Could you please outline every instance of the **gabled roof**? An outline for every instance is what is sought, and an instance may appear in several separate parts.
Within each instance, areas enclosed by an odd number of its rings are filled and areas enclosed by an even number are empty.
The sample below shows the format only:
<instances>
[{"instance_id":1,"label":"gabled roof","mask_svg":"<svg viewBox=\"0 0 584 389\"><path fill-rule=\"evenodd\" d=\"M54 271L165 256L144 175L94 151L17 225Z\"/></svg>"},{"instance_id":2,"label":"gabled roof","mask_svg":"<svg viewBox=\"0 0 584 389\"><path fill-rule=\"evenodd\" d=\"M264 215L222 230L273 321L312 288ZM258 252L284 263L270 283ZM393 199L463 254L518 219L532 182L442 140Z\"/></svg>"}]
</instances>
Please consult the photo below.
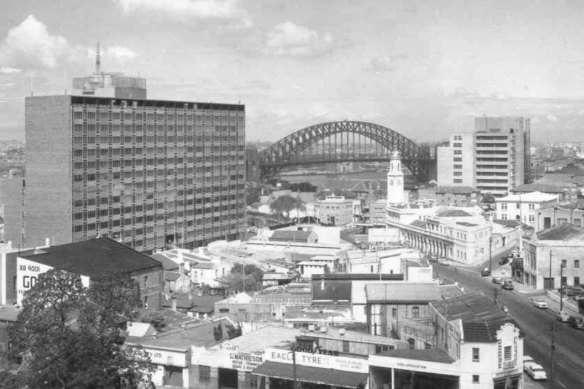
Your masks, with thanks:
<instances>
[{"instance_id":1,"label":"gabled roof","mask_svg":"<svg viewBox=\"0 0 584 389\"><path fill-rule=\"evenodd\" d=\"M90 277L100 277L113 272L118 273L129 273L157 269L162 270L163 265L158 261L123 244L109 238L105 237L43 248L21 256L23 258L55 268Z\"/></svg>"},{"instance_id":2,"label":"gabled roof","mask_svg":"<svg viewBox=\"0 0 584 389\"><path fill-rule=\"evenodd\" d=\"M166 256L162 254L158 253L155 253L150 256L162 264L164 269L165 270L169 271L170 270L176 270L179 268L179 264Z\"/></svg>"},{"instance_id":3,"label":"gabled roof","mask_svg":"<svg viewBox=\"0 0 584 389\"><path fill-rule=\"evenodd\" d=\"M217 266L215 263L211 262L197 262L196 264L192 264L191 267L198 269L212 269L216 267Z\"/></svg>"},{"instance_id":4,"label":"gabled roof","mask_svg":"<svg viewBox=\"0 0 584 389\"><path fill-rule=\"evenodd\" d=\"M493 303L492 299L483 295L473 293L470 293L444 300L440 300L430 303L436 310L450 321L455 320L461 320L463 326L464 336L464 340L468 342L487 342L491 343L496 341L496 334L502 325L510 322L519 328L513 319L506 313Z\"/></svg>"},{"instance_id":5,"label":"gabled roof","mask_svg":"<svg viewBox=\"0 0 584 389\"><path fill-rule=\"evenodd\" d=\"M457 209L446 209L442 210L443 209L436 211L436 216L441 217L465 217L474 216L463 210Z\"/></svg>"},{"instance_id":6,"label":"gabled roof","mask_svg":"<svg viewBox=\"0 0 584 389\"><path fill-rule=\"evenodd\" d=\"M381 303L427 303L441 298L438 285L435 283L384 283L366 284L365 289L368 303L380 302Z\"/></svg>"},{"instance_id":7,"label":"gabled roof","mask_svg":"<svg viewBox=\"0 0 584 389\"><path fill-rule=\"evenodd\" d=\"M521 224L519 221L515 220L509 220L497 219L493 219L493 223L494 223L510 228L515 228L520 226Z\"/></svg>"},{"instance_id":8,"label":"gabled roof","mask_svg":"<svg viewBox=\"0 0 584 389\"><path fill-rule=\"evenodd\" d=\"M540 202L557 200L557 194L551 194L539 192L535 192L525 193L516 194L498 198L495 199L497 203L504 202Z\"/></svg>"}]
</instances>

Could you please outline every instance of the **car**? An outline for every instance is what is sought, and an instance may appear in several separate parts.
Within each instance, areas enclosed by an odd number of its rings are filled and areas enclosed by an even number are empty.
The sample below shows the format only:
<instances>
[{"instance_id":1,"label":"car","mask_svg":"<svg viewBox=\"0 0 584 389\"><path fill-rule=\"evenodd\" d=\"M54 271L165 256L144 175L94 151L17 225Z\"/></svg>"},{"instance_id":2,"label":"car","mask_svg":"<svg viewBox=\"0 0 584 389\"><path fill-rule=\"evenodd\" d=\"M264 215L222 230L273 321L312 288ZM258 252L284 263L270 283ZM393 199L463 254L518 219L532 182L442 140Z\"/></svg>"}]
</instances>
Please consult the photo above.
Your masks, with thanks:
<instances>
[{"instance_id":1,"label":"car","mask_svg":"<svg viewBox=\"0 0 584 389\"><path fill-rule=\"evenodd\" d=\"M501 284L503 280L503 278L499 276L496 276L492 277L492 282L496 284Z\"/></svg>"},{"instance_id":2,"label":"car","mask_svg":"<svg viewBox=\"0 0 584 389\"><path fill-rule=\"evenodd\" d=\"M557 320L558 320L562 322L568 322L570 315L565 311L559 311L556 316Z\"/></svg>"},{"instance_id":3,"label":"car","mask_svg":"<svg viewBox=\"0 0 584 389\"><path fill-rule=\"evenodd\" d=\"M526 370L527 366L534 364L536 364L532 357L528 355L523 355L523 367L524 371Z\"/></svg>"},{"instance_id":4,"label":"car","mask_svg":"<svg viewBox=\"0 0 584 389\"><path fill-rule=\"evenodd\" d=\"M502 288L506 290L512 290L514 289L514 285L512 280L508 279L506 280L504 280L503 283Z\"/></svg>"},{"instance_id":5,"label":"car","mask_svg":"<svg viewBox=\"0 0 584 389\"><path fill-rule=\"evenodd\" d=\"M569 320L568 318L568 323L574 328L581 330L584 330L584 320L582 317L574 316L570 316Z\"/></svg>"},{"instance_id":6,"label":"car","mask_svg":"<svg viewBox=\"0 0 584 389\"><path fill-rule=\"evenodd\" d=\"M491 275L491 271L487 268L484 269L480 271L482 272L480 273L482 277L487 277Z\"/></svg>"},{"instance_id":7,"label":"car","mask_svg":"<svg viewBox=\"0 0 584 389\"><path fill-rule=\"evenodd\" d=\"M509 263L509 258L507 257L503 257L498 261L499 265L504 265Z\"/></svg>"},{"instance_id":8,"label":"car","mask_svg":"<svg viewBox=\"0 0 584 389\"><path fill-rule=\"evenodd\" d=\"M530 363L526 367L524 363L524 371L534 380L545 380L547 379L547 375L545 371L542 366L536 363Z\"/></svg>"},{"instance_id":9,"label":"car","mask_svg":"<svg viewBox=\"0 0 584 389\"><path fill-rule=\"evenodd\" d=\"M538 308L543 309L547 309L548 307L548 305L546 301L542 299L535 299L534 301L533 299L533 304Z\"/></svg>"}]
</instances>

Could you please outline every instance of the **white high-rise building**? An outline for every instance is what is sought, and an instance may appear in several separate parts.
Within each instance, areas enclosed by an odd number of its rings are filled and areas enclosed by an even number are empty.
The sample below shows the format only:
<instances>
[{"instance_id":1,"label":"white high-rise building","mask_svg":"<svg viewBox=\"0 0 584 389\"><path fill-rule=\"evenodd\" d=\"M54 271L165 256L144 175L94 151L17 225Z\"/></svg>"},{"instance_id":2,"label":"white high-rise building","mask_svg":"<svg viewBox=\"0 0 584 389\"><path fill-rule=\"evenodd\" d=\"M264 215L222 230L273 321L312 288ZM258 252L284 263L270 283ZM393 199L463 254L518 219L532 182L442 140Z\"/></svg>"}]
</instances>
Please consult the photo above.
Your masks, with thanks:
<instances>
[{"instance_id":1,"label":"white high-rise building","mask_svg":"<svg viewBox=\"0 0 584 389\"><path fill-rule=\"evenodd\" d=\"M387 175L387 206L396 205L405 203L404 182L404 176L401 163L400 157L398 151L393 151L389 169Z\"/></svg>"},{"instance_id":2,"label":"white high-rise building","mask_svg":"<svg viewBox=\"0 0 584 389\"><path fill-rule=\"evenodd\" d=\"M437 184L440 186L466 186L470 187L474 186L474 133L458 133L451 135L448 146L439 146L437 149L437 162L438 166L437 173Z\"/></svg>"}]
</instances>

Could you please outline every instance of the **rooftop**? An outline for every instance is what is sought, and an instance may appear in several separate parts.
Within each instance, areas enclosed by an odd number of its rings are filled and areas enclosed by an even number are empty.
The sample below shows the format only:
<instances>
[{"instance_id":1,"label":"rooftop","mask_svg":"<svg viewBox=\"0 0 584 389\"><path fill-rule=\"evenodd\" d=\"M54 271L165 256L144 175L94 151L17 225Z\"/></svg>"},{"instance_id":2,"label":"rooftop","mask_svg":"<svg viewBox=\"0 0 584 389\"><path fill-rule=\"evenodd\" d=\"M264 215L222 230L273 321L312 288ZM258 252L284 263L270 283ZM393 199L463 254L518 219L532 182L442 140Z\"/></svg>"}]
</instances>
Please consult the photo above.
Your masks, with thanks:
<instances>
[{"instance_id":1,"label":"rooftop","mask_svg":"<svg viewBox=\"0 0 584 389\"><path fill-rule=\"evenodd\" d=\"M78 242L40 248L39 250L29 251L20 257L52 267L56 269L68 271L77 274L92 277L100 277L112 272L121 273L129 273L160 268L162 271L162 264L153 258L114 240L104 237Z\"/></svg>"},{"instance_id":2,"label":"rooftop","mask_svg":"<svg viewBox=\"0 0 584 389\"><path fill-rule=\"evenodd\" d=\"M326 330L324 332L317 330L312 331L303 330L301 336L304 337L318 338L340 340L344 340L362 343L366 343L386 345L395 345L399 343L407 343L400 340L377 335L372 335L368 333L341 329L342 328L328 326L323 328Z\"/></svg>"},{"instance_id":3,"label":"rooftop","mask_svg":"<svg viewBox=\"0 0 584 389\"><path fill-rule=\"evenodd\" d=\"M287 327L279 326L269 325L250 332L246 333L238 337L223 342L213 347L213 349L222 349L224 348L235 349L239 352L250 353L263 351L269 347L275 347L287 345L292 343L296 340L296 336L300 335L301 330Z\"/></svg>"},{"instance_id":4,"label":"rooftop","mask_svg":"<svg viewBox=\"0 0 584 389\"><path fill-rule=\"evenodd\" d=\"M511 323L517 326L513 319L499 307L494 304L491 298L483 295L472 293L468 293L459 296L444 300L439 300L431 303L434 308L449 321L456 320L462 320L465 341L472 342L486 342L490 343L496 341L496 333L504 323Z\"/></svg>"},{"instance_id":5,"label":"rooftop","mask_svg":"<svg viewBox=\"0 0 584 389\"><path fill-rule=\"evenodd\" d=\"M463 210L457 209L440 209L436 211L436 216L441 217L467 217L474 216L469 213Z\"/></svg>"},{"instance_id":6,"label":"rooftop","mask_svg":"<svg viewBox=\"0 0 584 389\"><path fill-rule=\"evenodd\" d=\"M572 224L567 223L563 223L563 224L546 229L537 233L537 240L558 240L567 241L580 240L584 240L584 228L576 226Z\"/></svg>"},{"instance_id":7,"label":"rooftop","mask_svg":"<svg viewBox=\"0 0 584 389\"><path fill-rule=\"evenodd\" d=\"M16 321L19 311L16 307L9 305L4 305L0 306L0 322L4 321L8 321L12 322Z\"/></svg>"},{"instance_id":8,"label":"rooftop","mask_svg":"<svg viewBox=\"0 0 584 389\"><path fill-rule=\"evenodd\" d=\"M438 349L397 349L383 352L380 354L385 356L413 360L424 361L442 363L448 363L450 364L456 361L448 355L445 351Z\"/></svg>"},{"instance_id":9,"label":"rooftop","mask_svg":"<svg viewBox=\"0 0 584 389\"><path fill-rule=\"evenodd\" d=\"M535 192L550 193L554 193L558 194L560 193L564 193L564 189L556 185L544 183L534 183L530 184L526 184L515 187L511 192L517 193L519 192L524 193Z\"/></svg>"},{"instance_id":10,"label":"rooftop","mask_svg":"<svg viewBox=\"0 0 584 389\"><path fill-rule=\"evenodd\" d=\"M365 287L366 295L368 303L377 302L389 303L394 302L412 303L417 302L423 303L433 301L441 298L437 283L413 283L406 282L402 283L385 283L367 284Z\"/></svg>"},{"instance_id":11,"label":"rooftop","mask_svg":"<svg viewBox=\"0 0 584 389\"><path fill-rule=\"evenodd\" d=\"M539 192L535 191L537 192L524 193L509 195L504 197L496 198L496 203L507 202L543 202L557 200L558 197L557 194L551 194Z\"/></svg>"},{"instance_id":12,"label":"rooftop","mask_svg":"<svg viewBox=\"0 0 584 389\"><path fill-rule=\"evenodd\" d=\"M312 232L308 231L282 231L278 230L273 233L269 239L271 240L286 241L303 242L307 242L309 237Z\"/></svg>"}]
</instances>

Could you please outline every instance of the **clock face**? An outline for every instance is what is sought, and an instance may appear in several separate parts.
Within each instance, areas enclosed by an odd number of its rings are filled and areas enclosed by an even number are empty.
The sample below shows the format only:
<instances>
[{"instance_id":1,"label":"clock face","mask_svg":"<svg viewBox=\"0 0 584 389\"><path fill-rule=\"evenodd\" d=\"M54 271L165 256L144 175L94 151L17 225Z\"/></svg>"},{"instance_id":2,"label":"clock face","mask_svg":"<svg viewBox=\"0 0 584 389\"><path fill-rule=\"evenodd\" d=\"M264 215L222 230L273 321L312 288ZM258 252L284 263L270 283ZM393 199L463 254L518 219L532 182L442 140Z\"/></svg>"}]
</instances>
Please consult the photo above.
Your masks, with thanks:
<instances>
[{"instance_id":1,"label":"clock face","mask_svg":"<svg viewBox=\"0 0 584 389\"><path fill-rule=\"evenodd\" d=\"M393 179L390 179L389 184L392 185L393 185Z\"/></svg>"}]
</instances>

